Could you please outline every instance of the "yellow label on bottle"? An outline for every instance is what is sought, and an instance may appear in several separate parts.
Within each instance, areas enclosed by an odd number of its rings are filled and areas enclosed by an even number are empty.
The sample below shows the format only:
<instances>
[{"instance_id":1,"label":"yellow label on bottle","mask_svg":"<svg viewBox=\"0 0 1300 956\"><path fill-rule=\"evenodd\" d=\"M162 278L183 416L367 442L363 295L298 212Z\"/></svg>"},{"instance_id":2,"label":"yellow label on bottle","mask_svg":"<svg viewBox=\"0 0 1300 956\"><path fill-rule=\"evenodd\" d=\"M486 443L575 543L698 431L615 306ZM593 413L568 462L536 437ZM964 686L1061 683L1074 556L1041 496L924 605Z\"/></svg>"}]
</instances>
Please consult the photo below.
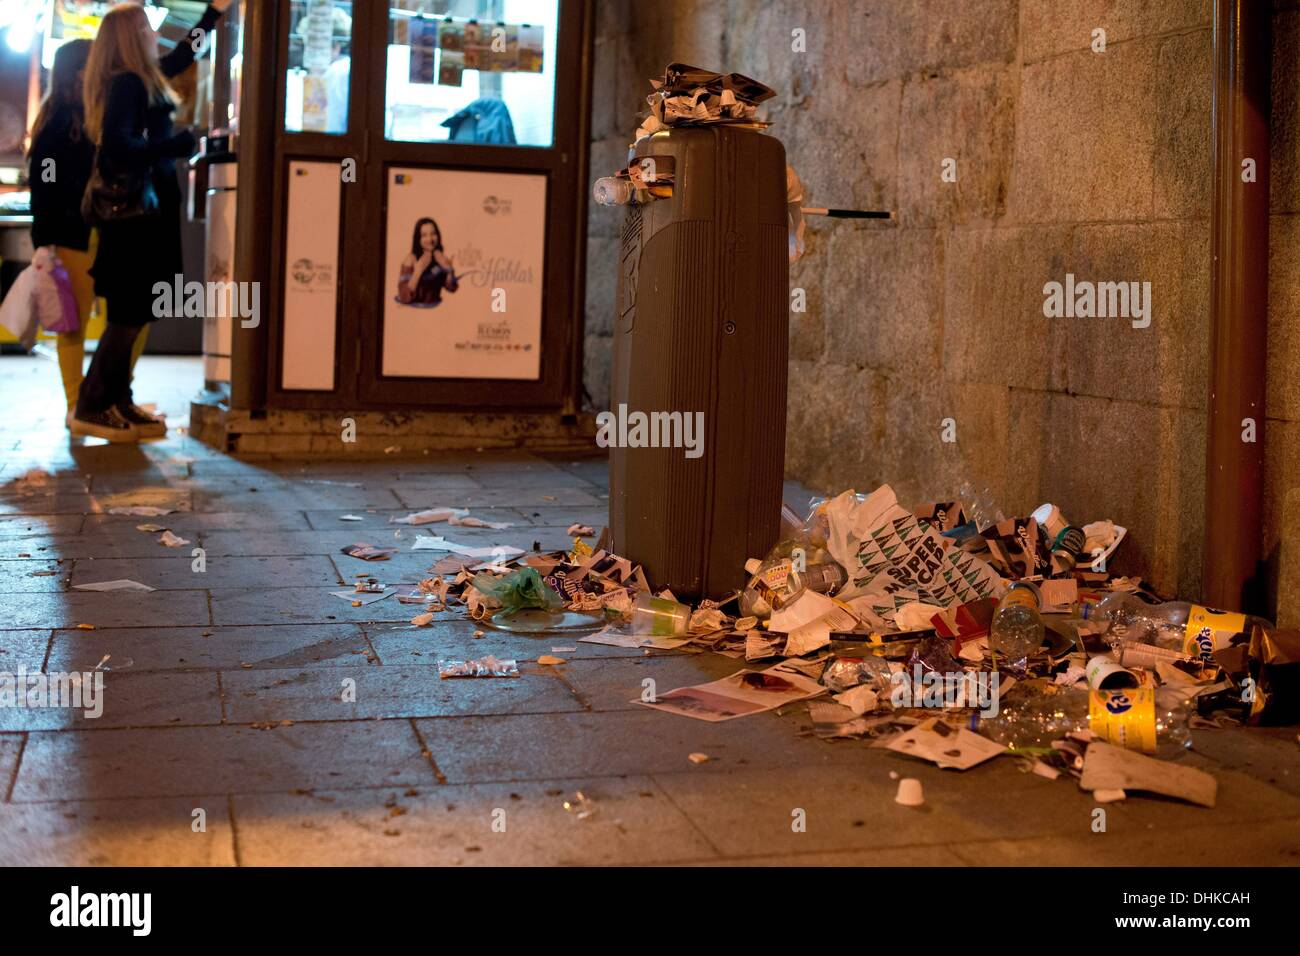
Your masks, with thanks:
<instances>
[{"instance_id":1,"label":"yellow label on bottle","mask_svg":"<svg viewBox=\"0 0 1300 956\"><path fill-rule=\"evenodd\" d=\"M1155 689L1144 687L1109 691L1095 690L1090 693L1089 712L1089 723L1091 731L1109 743L1129 749L1154 753L1156 748Z\"/></svg>"},{"instance_id":2,"label":"yellow label on bottle","mask_svg":"<svg viewBox=\"0 0 1300 956\"><path fill-rule=\"evenodd\" d=\"M792 571L792 563L788 560L782 560L769 569L763 572L760 579L768 588L775 589L782 587Z\"/></svg>"},{"instance_id":3,"label":"yellow label on bottle","mask_svg":"<svg viewBox=\"0 0 1300 956\"><path fill-rule=\"evenodd\" d=\"M1013 587L1007 591L1002 600L1003 606L1023 606L1038 610L1039 602L1037 594L1031 589L1027 587Z\"/></svg>"},{"instance_id":4,"label":"yellow label on bottle","mask_svg":"<svg viewBox=\"0 0 1300 956\"><path fill-rule=\"evenodd\" d=\"M1183 650L1186 655L1210 663L1214 663L1213 652L1228 646L1231 636L1246 631L1246 615L1241 613L1225 612L1193 604L1186 625Z\"/></svg>"}]
</instances>

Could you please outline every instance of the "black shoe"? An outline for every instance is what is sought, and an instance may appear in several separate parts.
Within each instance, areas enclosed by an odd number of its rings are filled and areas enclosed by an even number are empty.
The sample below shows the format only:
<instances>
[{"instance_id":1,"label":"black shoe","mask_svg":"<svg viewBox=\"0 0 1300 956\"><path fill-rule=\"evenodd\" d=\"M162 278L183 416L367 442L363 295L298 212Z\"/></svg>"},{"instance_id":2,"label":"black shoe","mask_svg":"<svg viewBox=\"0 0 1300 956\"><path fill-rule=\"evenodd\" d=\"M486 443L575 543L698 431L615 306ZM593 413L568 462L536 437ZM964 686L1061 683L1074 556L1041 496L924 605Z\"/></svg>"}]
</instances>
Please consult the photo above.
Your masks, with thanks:
<instances>
[{"instance_id":1,"label":"black shoe","mask_svg":"<svg viewBox=\"0 0 1300 956\"><path fill-rule=\"evenodd\" d=\"M140 434L135 425L128 421L114 407L99 413L87 414L74 413L69 429L73 435L91 436L101 438L113 443L123 443L138 442Z\"/></svg>"},{"instance_id":2,"label":"black shoe","mask_svg":"<svg viewBox=\"0 0 1300 956\"><path fill-rule=\"evenodd\" d=\"M116 410L125 420L134 425L141 438L164 437L167 431L165 420L146 411L133 403L127 403L116 406Z\"/></svg>"}]
</instances>

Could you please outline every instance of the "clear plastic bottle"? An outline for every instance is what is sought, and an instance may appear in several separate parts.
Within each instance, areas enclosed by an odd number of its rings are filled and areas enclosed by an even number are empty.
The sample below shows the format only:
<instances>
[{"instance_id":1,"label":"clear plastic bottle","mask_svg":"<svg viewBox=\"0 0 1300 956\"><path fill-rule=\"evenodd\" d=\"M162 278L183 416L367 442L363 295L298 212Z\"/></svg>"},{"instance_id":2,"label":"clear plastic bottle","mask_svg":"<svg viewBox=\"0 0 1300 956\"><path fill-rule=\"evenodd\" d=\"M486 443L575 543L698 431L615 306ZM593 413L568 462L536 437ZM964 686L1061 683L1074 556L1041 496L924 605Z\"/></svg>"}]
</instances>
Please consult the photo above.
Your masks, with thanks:
<instances>
[{"instance_id":1,"label":"clear plastic bottle","mask_svg":"<svg viewBox=\"0 0 1300 956\"><path fill-rule=\"evenodd\" d=\"M765 619L793 599L812 582L819 585L812 590L837 587L834 570L826 570L824 566L829 564L840 573L839 583L846 579L842 568L833 562L828 552L807 540L793 538L780 541L762 561L752 560L745 566L751 577L745 589L741 592L739 604L743 615Z\"/></svg>"},{"instance_id":2,"label":"clear plastic bottle","mask_svg":"<svg viewBox=\"0 0 1300 956\"><path fill-rule=\"evenodd\" d=\"M1149 604L1131 592L1115 591L1093 605L1084 604L1081 612L1084 619L1108 621L1107 638L1113 646L1151 644L1210 661L1214 651L1228 645L1236 633L1249 635L1254 625L1272 626L1268 620L1252 615L1222 611L1181 601Z\"/></svg>"},{"instance_id":3,"label":"clear plastic bottle","mask_svg":"<svg viewBox=\"0 0 1300 956\"><path fill-rule=\"evenodd\" d=\"M999 712L991 718L974 717L973 729L1014 751L1048 749L1053 741L1072 733L1088 730L1100 732L1091 717L1093 693L1079 686L1037 688L1028 683L1011 689L1000 702ZM1189 720L1192 710L1188 698L1174 688L1154 689L1154 707L1144 712L1141 718L1151 722L1144 728L1133 728L1136 738L1148 733L1157 746L1191 747Z\"/></svg>"},{"instance_id":4,"label":"clear plastic bottle","mask_svg":"<svg viewBox=\"0 0 1300 956\"><path fill-rule=\"evenodd\" d=\"M980 533L1004 520L1005 516L995 503L991 492L987 487L977 490L968 482L963 482L959 490L959 499L968 522L974 523Z\"/></svg>"},{"instance_id":5,"label":"clear plastic bottle","mask_svg":"<svg viewBox=\"0 0 1300 956\"><path fill-rule=\"evenodd\" d=\"M1045 630L1040 611L1040 596L1038 588L1030 582L1022 581L1013 584L998 604L991 622L988 644L995 657L995 661L1014 670L1024 670L1028 657L1041 647L1045 638Z\"/></svg>"},{"instance_id":6,"label":"clear plastic bottle","mask_svg":"<svg viewBox=\"0 0 1300 956\"><path fill-rule=\"evenodd\" d=\"M600 205L624 205L632 202L635 195L635 188L629 180L615 177L603 177L596 180L593 187L593 197Z\"/></svg>"}]
</instances>

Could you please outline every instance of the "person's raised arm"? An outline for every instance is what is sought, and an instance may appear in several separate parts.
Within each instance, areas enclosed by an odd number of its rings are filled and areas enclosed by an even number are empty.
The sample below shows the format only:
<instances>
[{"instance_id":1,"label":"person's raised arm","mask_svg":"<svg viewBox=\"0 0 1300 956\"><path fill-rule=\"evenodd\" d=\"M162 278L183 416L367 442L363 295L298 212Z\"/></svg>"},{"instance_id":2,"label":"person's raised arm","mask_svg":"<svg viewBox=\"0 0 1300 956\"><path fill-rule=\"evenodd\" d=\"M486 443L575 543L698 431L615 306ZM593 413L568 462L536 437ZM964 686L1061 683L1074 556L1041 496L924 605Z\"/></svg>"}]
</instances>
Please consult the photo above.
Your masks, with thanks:
<instances>
[{"instance_id":1,"label":"person's raised arm","mask_svg":"<svg viewBox=\"0 0 1300 956\"><path fill-rule=\"evenodd\" d=\"M179 42L172 50L159 58L159 65L164 76L170 79L185 71L195 59L196 47L202 48L207 34L213 29L220 16L230 5L233 0L212 0L200 19L191 29L186 37Z\"/></svg>"}]
</instances>

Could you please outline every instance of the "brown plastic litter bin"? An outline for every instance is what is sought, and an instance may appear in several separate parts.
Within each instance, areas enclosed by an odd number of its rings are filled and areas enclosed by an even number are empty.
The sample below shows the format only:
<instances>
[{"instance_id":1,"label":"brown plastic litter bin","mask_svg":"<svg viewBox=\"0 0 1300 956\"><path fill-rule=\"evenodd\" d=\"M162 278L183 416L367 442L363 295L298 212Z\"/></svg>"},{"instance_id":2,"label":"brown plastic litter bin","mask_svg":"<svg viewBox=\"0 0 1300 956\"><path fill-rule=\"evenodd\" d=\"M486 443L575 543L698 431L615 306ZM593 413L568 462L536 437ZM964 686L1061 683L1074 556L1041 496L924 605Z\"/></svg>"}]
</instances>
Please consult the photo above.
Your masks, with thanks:
<instances>
[{"instance_id":1,"label":"brown plastic litter bin","mask_svg":"<svg viewBox=\"0 0 1300 956\"><path fill-rule=\"evenodd\" d=\"M744 559L765 554L777 540L782 492L787 384L789 266L784 147L779 140L753 130L717 125L668 129L638 142L634 158L665 157L674 171L673 196L628 207L622 238L608 439L610 443L610 525L614 551L643 566L654 588L669 587L680 599L719 598L745 584ZM703 435L693 434L694 425L702 421Z\"/></svg>"}]
</instances>

